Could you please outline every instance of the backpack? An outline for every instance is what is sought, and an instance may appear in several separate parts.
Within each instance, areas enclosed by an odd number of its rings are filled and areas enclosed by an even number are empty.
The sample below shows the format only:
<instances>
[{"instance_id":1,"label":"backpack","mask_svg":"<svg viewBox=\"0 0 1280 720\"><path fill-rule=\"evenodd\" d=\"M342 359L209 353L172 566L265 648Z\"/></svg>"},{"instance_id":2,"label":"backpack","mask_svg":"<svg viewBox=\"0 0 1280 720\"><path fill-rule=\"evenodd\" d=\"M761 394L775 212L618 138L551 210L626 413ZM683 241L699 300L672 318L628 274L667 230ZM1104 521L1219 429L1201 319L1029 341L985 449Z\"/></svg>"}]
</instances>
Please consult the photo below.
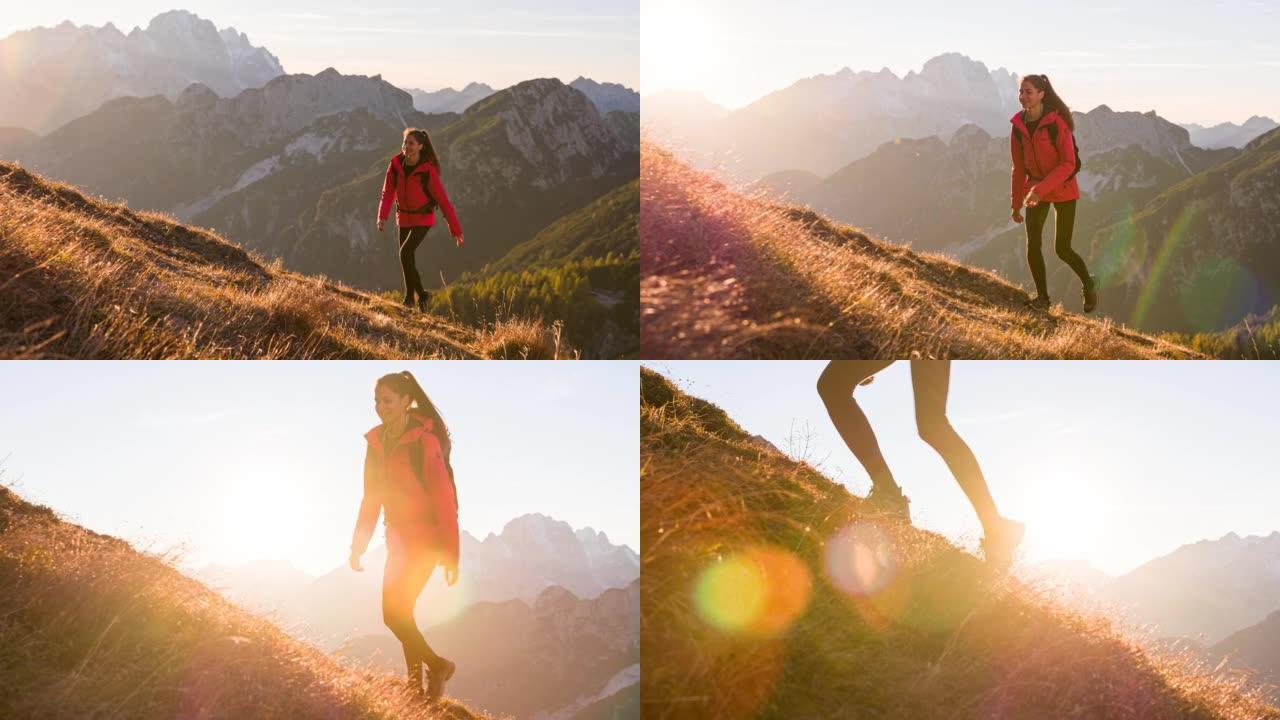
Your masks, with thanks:
<instances>
[{"instance_id":1,"label":"backpack","mask_svg":"<svg viewBox=\"0 0 1280 720\"><path fill-rule=\"evenodd\" d=\"M1068 181L1079 173L1082 167L1082 162L1080 152L1080 148L1076 140L1076 137L1072 131L1071 135L1076 156L1075 161L1075 167L1072 173L1068 175L1064 182ZM1058 131L1058 127L1057 123L1053 123L1047 128L1051 141L1056 147Z\"/></svg>"},{"instance_id":2,"label":"backpack","mask_svg":"<svg viewBox=\"0 0 1280 720\"><path fill-rule=\"evenodd\" d=\"M1080 152L1080 148L1073 131L1072 138L1076 156L1075 161L1075 169L1065 178L1064 182L1068 181L1079 173L1082 167L1082 162ZM1056 147L1058 136L1058 125L1056 122L1049 125L1047 129L1052 144Z\"/></svg>"}]
</instances>

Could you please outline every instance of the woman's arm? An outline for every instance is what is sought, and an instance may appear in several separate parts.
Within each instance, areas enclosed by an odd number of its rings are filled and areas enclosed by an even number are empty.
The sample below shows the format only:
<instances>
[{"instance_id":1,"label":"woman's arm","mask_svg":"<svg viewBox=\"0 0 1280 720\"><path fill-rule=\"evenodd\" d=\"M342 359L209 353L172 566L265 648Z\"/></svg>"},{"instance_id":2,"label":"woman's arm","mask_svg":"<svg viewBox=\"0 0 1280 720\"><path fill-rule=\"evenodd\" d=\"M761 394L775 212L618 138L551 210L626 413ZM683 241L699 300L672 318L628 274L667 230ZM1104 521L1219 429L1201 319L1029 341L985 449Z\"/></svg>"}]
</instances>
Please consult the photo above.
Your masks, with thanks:
<instances>
[{"instance_id":1,"label":"woman's arm","mask_svg":"<svg viewBox=\"0 0 1280 720\"><path fill-rule=\"evenodd\" d=\"M436 200L443 212L452 236L456 238L462 236L462 231L458 217L440 179L438 170L433 166L428 168L429 176L429 186L432 198Z\"/></svg>"},{"instance_id":2,"label":"woman's arm","mask_svg":"<svg viewBox=\"0 0 1280 720\"><path fill-rule=\"evenodd\" d=\"M382 500L380 490L377 486L375 475L375 461L372 448L367 448L364 473L364 492L357 518L351 546L352 557L358 557L366 551L375 529L382 507Z\"/></svg>"},{"instance_id":3,"label":"woman's arm","mask_svg":"<svg viewBox=\"0 0 1280 720\"><path fill-rule=\"evenodd\" d=\"M384 179L384 184L382 188L379 208L378 213L378 221L381 223L385 222L389 216L391 208L396 192L396 175L394 169L394 159L388 166Z\"/></svg>"},{"instance_id":4,"label":"woman's arm","mask_svg":"<svg viewBox=\"0 0 1280 720\"><path fill-rule=\"evenodd\" d=\"M1022 144L1018 137L1017 129L1011 129L1010 136L1010 145L1012 161L1011 182L1011 206L1013 210L1021 209L1026 190L1026 170Z\"/></svg>"},{"instance_id":5,"label":"woman's arm","mask_svg":"<svg viewBox=\"0 0 1280 720\"><path fill-rule=\"evenodd\" d=\"M1057 142L1056 148L1058 156L1058 162L1050 172L1038 183L1031 190L1042 198L1063 184L1075 169L1076 154L1071 130L1064 120L1057 118L1058 125Z\"/></svg>"}]
</instances>

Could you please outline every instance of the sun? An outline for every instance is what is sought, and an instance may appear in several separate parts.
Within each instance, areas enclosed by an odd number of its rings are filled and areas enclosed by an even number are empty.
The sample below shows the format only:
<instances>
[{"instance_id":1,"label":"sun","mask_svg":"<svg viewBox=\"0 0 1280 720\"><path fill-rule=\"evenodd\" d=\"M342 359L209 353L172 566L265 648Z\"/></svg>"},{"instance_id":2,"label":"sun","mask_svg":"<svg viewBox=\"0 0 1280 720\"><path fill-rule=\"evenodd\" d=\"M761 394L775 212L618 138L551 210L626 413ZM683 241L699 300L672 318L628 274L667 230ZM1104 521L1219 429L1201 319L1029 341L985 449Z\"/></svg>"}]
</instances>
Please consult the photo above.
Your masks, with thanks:
<instances>
[{"instance_id":1,"label":"sun","mask_svg":"<svg viewBox=\"0 0 1280 720\"><path fill-rule=\"evenodd\" d=\"M724 39L719 27L696 2L669 0L648 0L642 4L641 27L641 80L645 93L673 89L707 91L714 85L714 72L722 61Z\"/></svg>"},{"instance_id":2,"label":"sun","mask_svg":"<svg viewBox=\"0 0 1280 720\"><path fill-rule=\"evenodd\" d=\"M212 550L219 556L244 562L260 559L293 559L294 553L307 544L304 512L306 494L300 481L287 468L251 463L239 472L220 481L217 501L208 504L201 514L207 530Z\"/></svg>"},{"instance_id":3,"label":"sun","mask_svg":"<svg viewBox=\"0 0 1280 720\"><path fill-rule=\"evenodd\" d=\"M1034 495L1016 504L1016 511L1009 514L1014 518L1026 524L1026 533L1021 554L1030 563L1061 559L1085 560L1097 564L1094 554L1099 546L1104 525L1106 498L1097 497L1090 488L1065 482L1050 482Z\"/></svg>"}]
</instances>

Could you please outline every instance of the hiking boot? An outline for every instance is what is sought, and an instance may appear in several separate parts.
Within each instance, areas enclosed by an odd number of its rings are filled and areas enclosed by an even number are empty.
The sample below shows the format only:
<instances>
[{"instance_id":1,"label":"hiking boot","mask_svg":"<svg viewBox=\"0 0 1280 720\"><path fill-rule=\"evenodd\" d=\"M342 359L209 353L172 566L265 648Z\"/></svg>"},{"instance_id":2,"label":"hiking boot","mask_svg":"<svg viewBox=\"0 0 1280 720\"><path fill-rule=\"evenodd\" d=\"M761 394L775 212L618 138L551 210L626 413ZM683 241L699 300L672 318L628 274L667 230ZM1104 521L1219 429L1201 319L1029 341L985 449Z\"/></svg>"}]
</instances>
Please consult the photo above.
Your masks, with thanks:
<instances>
[{"instance_id":1,"label":"hiking boot","mask_svg":"<svg viewBox=\"0 0 1280 720\"><path fill-rule=\"evenodd\" d=\"M984 558L993 565L1002 568L1006 567L1011 564L1014 551L1021 542L1025 533L1025 526L1021 523L1001 517L995 527L987 530L981 542Z\"/></svg>"},{"instance_id":2,"label":"hiking boot","mask_svg":"<svg viewBox=\"0 0 1280 720\"><path fill-rule=\"evenodd\" d=\"M910 524L909 500L901 491L900 487L896 485L873 485L871 492L866 496L861 507L864 514L897 519Z\"/></svg>"},{"instance_id":3,"label":"hiking boot","mask_svg":"<svg viewBox=\"0 0 1280 720\"><path fill-rule=\"evenodd\" d=\"M1036 310L1047 311L1051 305L1051 300L1046 296L1039 295L1024 302L1024 306Z\"/></svg>"},{"instance_id":4,"label":"hiking boot","mask_svg":"<svg viewBox=\"0 0 1280 720\"><path fill-rule=\"evenodd\" d=\"M1090 313L1096 308L1098 300L1096 286L1096 279L1091 276L1089 282L1082 287L1083 303L1083 309L1085 313Z\"/></svg>"},{"instance_id":5,"label":"hiking boot","mask_svg":"<svg viewBox=\"0 0 1280 720\"><path fill-rule=\"evenodd\" d=\"M437 701L443 696L445 684L454 674L456 670L456 664L444 658L439 658L439 663L429 666L428 673L427 696L430 701Z\"/></svg>"}]
</instances>

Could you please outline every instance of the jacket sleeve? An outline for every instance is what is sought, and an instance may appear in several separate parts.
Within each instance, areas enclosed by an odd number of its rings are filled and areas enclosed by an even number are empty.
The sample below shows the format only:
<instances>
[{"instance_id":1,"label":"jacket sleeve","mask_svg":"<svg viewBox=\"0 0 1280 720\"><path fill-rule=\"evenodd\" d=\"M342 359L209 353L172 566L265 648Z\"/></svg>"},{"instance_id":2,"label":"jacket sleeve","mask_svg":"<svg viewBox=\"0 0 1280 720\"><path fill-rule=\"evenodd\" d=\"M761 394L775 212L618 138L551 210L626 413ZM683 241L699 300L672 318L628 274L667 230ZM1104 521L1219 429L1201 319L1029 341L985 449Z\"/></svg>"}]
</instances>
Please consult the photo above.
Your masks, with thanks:
<instances>
[{"instance_id":1,"label":"jacket sleeve","mask_svg":"<svg viewBox=\"0 0 1280 720\"><path fill-rule=\"evenodd\" d=\"M1027 178L1023 148L1016 129L1011 129L1010 136L1010 145L1012 160L1011 189L1011 208L1016 209L1022 207L1022 202L1026 195L1026 184Z\"/></svg>"},{"instance_id":2,"label":"jacket sleeve","mask_svg":"<svg viewBox=\"0 0 1280 720\"><path fill-rule=\"evenodd\" d=\"M394 170L394 163L389 163L384 179L378 213L378 220L385 221L389 216L392 204L396 194L396 176Z\"/></svg>"},{"instance_id":3,"label":"jacket sleeve","mask_svg":"<svg viewBox=\"0 0 1280 720\"><path fill-rule=\"evenodd\" d=\"M1056 149L1059 160L1058 164L1038 183L1033 188L1039 196L1043 197L1061 186L1075 169L1075 149L1071 130L1060 117L1058 121L1057 145Z\"/></svg>"},{"instance_id":4,"label":"jacket sleeve","mask_svg":"<svg viewBox=\"0 0 1280 720\"><path fill-rule=\"evenodd\" d=\"M438 203L444 214L451 234L455 237L462 234L460 223L454 208L442 184L438 170L434 166L429 168L429 186L432 197Z\"/></svg>"},{"instance_id":5,"label":"jacket sleeve","mask_svg":"<svg viewBox=\"0 0 1280 720\"><path fill-rule=\"evenodd\" d=\"M436 526L440 532L440 540L449 565L457 567L460 553L458 506L455 484L443 456L439 440L429 432L424 434L424 440L422 444L424 455L423 467L431 470L428 475L432 480L430 490L432 506L436 516Z\"/></svg>"},{"instance_id":6,"label":"jacket sleeve","mask_svg":"<svg viewBox=\"0 0 1280 720\"><path fill-rule=\"evenodd\" d=\"M366 551L375 529L383 504L380 488L377 486L374 469L375 461L372 448L367 449L364 472L364 489L351 544L352 554L361 555Z\"/></svg>"}]
</instances>

